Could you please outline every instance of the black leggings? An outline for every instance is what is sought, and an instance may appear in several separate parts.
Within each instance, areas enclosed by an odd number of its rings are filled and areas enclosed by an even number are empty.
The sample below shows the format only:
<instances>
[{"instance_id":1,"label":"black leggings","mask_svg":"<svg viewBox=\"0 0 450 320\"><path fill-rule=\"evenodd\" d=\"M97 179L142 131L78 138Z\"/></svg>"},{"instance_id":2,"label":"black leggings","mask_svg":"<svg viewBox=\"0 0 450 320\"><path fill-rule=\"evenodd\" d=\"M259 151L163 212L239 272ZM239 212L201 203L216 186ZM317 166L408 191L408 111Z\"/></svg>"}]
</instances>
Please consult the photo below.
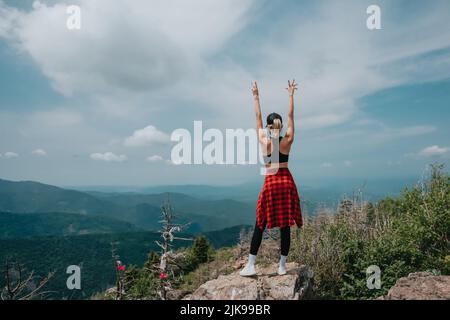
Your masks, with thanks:
<instances>
[{"instance_id":1,"label":"black leggings","mask_svg":"<svg viewBox=\"0 0 450 320\"><path fill-rule=\"evenodd\" d=\"M257 253L261 244L264 230L266 226L265 224L263 229L262 231L256 223L251 242L250 250L250 254L255 255L257 255ZM288 255L290 247L290 226L286 226L288 227L280 228L281 248L281 255L286 256Z\"/></svg>"}]
</instances>

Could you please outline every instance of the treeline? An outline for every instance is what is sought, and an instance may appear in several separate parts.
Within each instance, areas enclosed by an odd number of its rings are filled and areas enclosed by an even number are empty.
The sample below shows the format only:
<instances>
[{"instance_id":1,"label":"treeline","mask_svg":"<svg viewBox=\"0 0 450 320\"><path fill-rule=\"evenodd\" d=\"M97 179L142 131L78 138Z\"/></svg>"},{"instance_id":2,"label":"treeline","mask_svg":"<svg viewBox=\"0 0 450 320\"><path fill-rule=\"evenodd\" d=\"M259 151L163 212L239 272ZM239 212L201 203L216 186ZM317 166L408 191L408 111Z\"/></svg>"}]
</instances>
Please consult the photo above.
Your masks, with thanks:
<instances>
[{"instance_id":1,"label":"treeline","mask_svg":"<svg viewBox=\"0 0 450 320\"><path fill-rule=\"evenodd\" d=\"M63 237L55 236L0 240L0 291L5 285L5 279L4 274L6 261L14 262L23 265L25 274L33 272L37 278L45 276L50 272L54 273L53 277L49 280L44 289L47 293L42 297L48 299L89 299L95 294L114 286L116 279L116 272L111 253L112 243L115 247L117 252L128 271L138 268L133 266L142 266L147 262L149 252L159 252L159 248L154 241L161 240L161 234L154 232L131 232L129 233L101 234ZM238 241L240 231L244 226L237 226L232 228L204 233L208 241L208 246L216 248L235 245ZM66 283L68 276L65 269L71 265L77 265L81 267L81 290L68 290ZM192 242L174 240L173 245L175 250L180 250L184 247L191 247ZM200 254L195 254L196 259L192 259L187 270L196 267L196 261L204 261ZM185 237L193 237L188 234L180 234Z\"/></svg>"},{"instance_id":2,"label":"treeline","mask_svg":"<svg viewBox=\"0 0 450 320\"><path fill-rule=\"evenodd\" d=\"M342 201L339 212L335 214L320 214L315 218L307 221L302 231L296 234L293 240L293 260L312 266L315 272L316 293L320 298L335 299L358 299L375 298L386 294L399 278L406 276L411 272L426 271L450 275L450 177L444 171L443 165L432 165L428 179L410 189L406 188L398 198L387 197L376 204L366 203L356 199ZM368 289L366 269L370 266L377 266L380 270L381 288Z\"/></svg>"}]
</instances>

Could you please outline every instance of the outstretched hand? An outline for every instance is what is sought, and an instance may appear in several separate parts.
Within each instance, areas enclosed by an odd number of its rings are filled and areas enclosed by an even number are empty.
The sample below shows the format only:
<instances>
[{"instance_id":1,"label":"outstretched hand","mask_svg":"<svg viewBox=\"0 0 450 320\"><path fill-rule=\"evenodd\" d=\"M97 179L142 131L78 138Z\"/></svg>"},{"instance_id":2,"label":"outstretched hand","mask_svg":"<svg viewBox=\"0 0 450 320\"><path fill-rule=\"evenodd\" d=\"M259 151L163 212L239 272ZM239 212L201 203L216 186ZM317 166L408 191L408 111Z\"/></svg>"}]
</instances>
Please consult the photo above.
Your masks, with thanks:
<instances>
[{"instance_id":1,"label":"outstretched hand","mask_svg":"<svg viewBox=\"0 0 450 320\"><path fill-rule=\"evenodd\" d=\"M259 92L258 87L256 81L252 83L252 93L254 98L258 98L259 96Z\"/></svg>"},{"instance_id":2,"label":"outstretched hand","mask_svg":"<svg viewBox=\"0 0 450 320\"><path fill-rule=\"evenodd\" d=\"M292 82L288 80L288 87L285 89L287 89L290 96L293 96L295 92L295 90L298 90L297 86L299 85L295 82L295 79L293 79Z\"/></svg>"}]
</instances>

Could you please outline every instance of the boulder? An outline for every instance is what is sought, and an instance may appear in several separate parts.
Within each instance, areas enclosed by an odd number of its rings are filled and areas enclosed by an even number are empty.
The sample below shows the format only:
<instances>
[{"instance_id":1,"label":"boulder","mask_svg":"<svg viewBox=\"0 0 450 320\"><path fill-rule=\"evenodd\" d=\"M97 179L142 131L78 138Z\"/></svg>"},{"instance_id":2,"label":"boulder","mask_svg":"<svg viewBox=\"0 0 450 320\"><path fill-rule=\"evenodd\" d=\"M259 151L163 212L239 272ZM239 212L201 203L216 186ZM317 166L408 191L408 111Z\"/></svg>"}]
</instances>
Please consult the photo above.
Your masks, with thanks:
<instances>
[{"instance_id":1,"label":"boulder","mask_svg":"<svg viewBox=\"0 0 450 320\"><path fill-rule=\"evenodd\" d=\"M239 275L239 270L228 275L221 275L216 279L206 282L191 294L184 297L184 300L289 300L312 299L313 273L308 267L294 263L287 263L287 275L279 276L276 272L279 264L272 264L266 267L256 266L257 275L253 277L243 277Z\"/></svg>"},{"instance_id":2,"label":"boulder","mask_svg":"<svg viewBox=\"0 0 450 320\"><path fill-rule=\"evenodd\" d=\"M392 288L388 292L387 296L383 297L384 300L450 300L450 276L440 276L427 272L410 273L407 277L400 278Z\"/></svg>"}]
</instances>

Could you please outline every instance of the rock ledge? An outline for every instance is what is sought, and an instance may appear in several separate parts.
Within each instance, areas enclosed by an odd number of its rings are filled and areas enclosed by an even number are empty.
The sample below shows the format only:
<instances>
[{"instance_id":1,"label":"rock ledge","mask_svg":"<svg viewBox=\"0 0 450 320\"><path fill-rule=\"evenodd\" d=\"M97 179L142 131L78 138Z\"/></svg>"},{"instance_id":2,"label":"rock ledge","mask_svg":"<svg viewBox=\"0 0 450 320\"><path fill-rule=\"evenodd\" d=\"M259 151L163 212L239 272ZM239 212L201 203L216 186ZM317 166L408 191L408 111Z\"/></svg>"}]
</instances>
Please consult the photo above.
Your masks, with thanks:
<instances>
[{"instance_id":1,"label":"rock ledge","mask_svg":"<svg viewBox=\"0 0 450 320\"><path fill-rule=\"evenodd\" d=\"M294 263L287 263L287 275L279 276L276 272L278 265L274 264L267 267L260 267L256 264L257 275L253 277L241 277L238 270L228 275L222 275L201 285L195 292L184 297L183 300L294 300L313 299L312 289L313 285L313 273L308 267Z\"/></svg>"}]
</instances>

